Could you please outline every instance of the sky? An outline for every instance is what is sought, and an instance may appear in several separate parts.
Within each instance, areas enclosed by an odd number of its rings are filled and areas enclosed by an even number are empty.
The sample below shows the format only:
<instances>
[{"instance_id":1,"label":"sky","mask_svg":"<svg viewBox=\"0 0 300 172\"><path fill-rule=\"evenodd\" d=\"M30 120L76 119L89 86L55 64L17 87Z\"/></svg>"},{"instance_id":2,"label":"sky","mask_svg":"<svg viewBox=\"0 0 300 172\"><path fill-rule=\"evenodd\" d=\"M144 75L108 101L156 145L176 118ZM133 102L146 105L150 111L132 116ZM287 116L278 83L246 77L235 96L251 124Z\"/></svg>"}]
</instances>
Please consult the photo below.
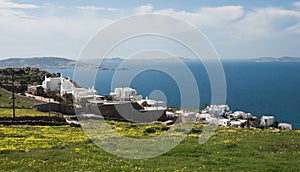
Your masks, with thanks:
<instances>
[{"instance_id":1,"label":"sky","mask_svg":"<svg viewBox=\"0 0 300 172\"><path fill-rule=\"evenodd\" d=\"M12 57L20 57L55 56L76 59L89 40L102 28L122 18L138 14L151 13L167 15L175 17L191 24L202 31L215 48L221 59L242 59L271 56L274 57L289 56L300 57L300 1L280 0L233 0L229 1L209 0L205 1L191 0L166 0L162 1L158 0L154 1L138 0L88 0L84 1L78 0L54 0L50 1L38 0L27 1L23 0L0 0L0 59ZM122 56L121 51L118 55Z\"/></svg>"}]
</instances>

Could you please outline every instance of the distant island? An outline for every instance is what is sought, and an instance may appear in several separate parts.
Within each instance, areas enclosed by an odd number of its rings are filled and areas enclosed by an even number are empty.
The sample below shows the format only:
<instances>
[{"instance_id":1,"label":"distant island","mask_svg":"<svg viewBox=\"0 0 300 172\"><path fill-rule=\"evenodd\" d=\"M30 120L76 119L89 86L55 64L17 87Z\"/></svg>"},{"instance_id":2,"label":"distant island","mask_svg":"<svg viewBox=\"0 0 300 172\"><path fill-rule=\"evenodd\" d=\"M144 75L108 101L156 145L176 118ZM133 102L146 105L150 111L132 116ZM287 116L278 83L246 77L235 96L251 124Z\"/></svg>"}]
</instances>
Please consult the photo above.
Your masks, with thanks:
<instances>
[{"instance_id":1,"label":"distant island","mask_svg":"<svg viewBox=\"0 0 300 172\"><path fill-rule=\"evenodd\" d=\"M0 61L0 68L18 67L17 68L31 67L43 69L67 69L82 68L90 69L111 70L127 70L127 68L107 67L99 66L93 62L88 60L84 61L78 61L70 59L59 57L33 57L29 58L9 58L1 60ZM114 58L110 59L105 59L105 61L119 61L122 59L117 58Z\"/></svg>"},{"instance_id":2,"label":"distant island","mask_svg":"<svg viewBox=\"0 0 300 172\"><path fill-rule=\"evenodd\" d=\"M277 58L273 57L262 57L251 59L251 61L256 62L300 62L300 57L293 57L286 56Z\"/></svg>"},{"instance_id":3,"label":"distant island","mask_svg":"<svg viewBox=\"0 0 300 172\"><path fill-rule=\"evenodd\" d=\"M45 69L60 68L74 68L77 62L77 61L65 58L57 57L33 57L31 58L7 58L9 59L0 60L0 66L1 68L14 67L22 68L23 67L32 67ZM90 65L85 63L81 63L79 64L83 67L90 67Z\"/></svg>"},{"instance_id":4,"label":"distant island","mask_svg":"<svg viewBox=\"0 0 300 172\"><path fill-rule=\"evenodd\" d=\"M16 67L17 68L32 67L42 69L72 69L77 68L88 69L111 70L115 71L120 70L129 70L125 67L118 67L125 59L121 57L104 58L100 66L99 67L100 62L100 58L98 59L94 58L86 59L80 59L79 61L71 59L60 57L36 57L20 58L12 58L0 59L0 68L12 68ZM144 61L151 62L166 62L168 63L173 62L174 58L157 58L159 57L151 58L141 57L139 58L127 59L136 62L146 62ZM188 61L193 60L189 58L177 57L182 61Z\"/></svg>"}]
</instances>

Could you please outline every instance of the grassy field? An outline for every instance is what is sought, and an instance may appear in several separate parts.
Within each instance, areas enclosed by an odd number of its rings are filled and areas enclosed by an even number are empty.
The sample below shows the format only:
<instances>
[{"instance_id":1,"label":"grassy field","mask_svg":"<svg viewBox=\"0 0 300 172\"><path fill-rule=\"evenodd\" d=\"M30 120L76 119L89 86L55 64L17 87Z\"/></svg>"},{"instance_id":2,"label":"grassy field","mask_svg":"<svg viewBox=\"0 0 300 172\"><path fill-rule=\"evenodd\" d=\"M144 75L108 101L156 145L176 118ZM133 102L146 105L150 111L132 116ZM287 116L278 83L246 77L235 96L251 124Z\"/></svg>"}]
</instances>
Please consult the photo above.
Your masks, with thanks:
<instances>
[{"instance_id":1,"label":"grassy field","mask_svg":"<svg viewBox=\"0 0 300 172\"><path fill-rule=\"evenodd\" d=\"M253 130L224 127L218 128L214 136L209 139L205 144L198 144L198 140L195 136L201 132L201 125L198 125L188 137L180 144L170 151L157 157L140 160L135 160L120 158L106 152L94 145L84 133L81 128L66 126L51 127L47 126L0 126L0 171L300 171L300 130L288 131L283 131L276 133L269 130ZM122 122L112 122L111 120L110 125L123 135L132 137L135 135L140 138L158 135L162 133L163 125L138 125L134 124L134 131L129 128L133 124ZM147 133L149 127L156 128L156 132Z\"/></svg>"},{"instance_id":2,"label":"grassy field","mask_svg":"<svg viewBox=\"0 0 300 172\"><path fill-rule=\"evenodd\" d=\"M34 110L35 109L22 109L16 108L16 116L47 116L50 114L42 112ZM12 106L12 100L10 99L11 95L9 95L1 90L0 91L0 106ZM0 117L12 117L12 108L0 108ZM29 101L18 99L16 99L16 107L27 106L33 106L34 104L34 103Z\"/></svg>"},{"instance_id":3,"label":"grassy field","mask_svg":"<svg viewBox=\"0 0 300 172\"><path fill-rule=\"evenodd\" d=\"M0 91L0 106L12 106L12 99L10 97L12 96L6 93L1 90ZM35 104L29 101L18 99L16 99L15 102L16 104L14 105L19 106L32 106Z\"/></svg>"},{"instance_id":4,"label":"grassy field","mask_svg":"<svg viewBox=\"0 0 300 172\"><path fill-rule=\"evenodd\" d=\"M48 113L37 111L33 109L16 109L15 112L17 117L22 116L48 116L49 114L50 113ZM8 108L0 108L0 117L12 117L12 109ZM50 114L52 115L53 115L55 114Z\"/></svg>"},{"instance_id":5,"label":"grassy field","mask_svg":"<svg viewBox=\"0 0 300 172\"><path fill-rule=\"evenodd\" d=\"M259 130L241 129L229 127L219 127L211 138L205 144L199 145L197 136L201 133L203 125L196 125L186 139L180 144L170 151L159 156L153 158L138 160L120 158L110 154L101 149L94 144L83 131L81 127L61 126L36 126L18 125L6 126L0 125L0 171L300 171L300 130L275 132L272 130ZM124 122L108 121L108 124L121 135L139 139L152 137L165 133L169 128L161 124L151 124L143 125ZM32 109L16 109L16 116L44 116L49 114L36 111ZM0 92L0 106L7 106L12 104L11 100L7 94ZM13 109L0 108L0 116L11 116ZM33 103L21 100L17 100L17 106L32 106Z\"/></svg>"}]
</instances>

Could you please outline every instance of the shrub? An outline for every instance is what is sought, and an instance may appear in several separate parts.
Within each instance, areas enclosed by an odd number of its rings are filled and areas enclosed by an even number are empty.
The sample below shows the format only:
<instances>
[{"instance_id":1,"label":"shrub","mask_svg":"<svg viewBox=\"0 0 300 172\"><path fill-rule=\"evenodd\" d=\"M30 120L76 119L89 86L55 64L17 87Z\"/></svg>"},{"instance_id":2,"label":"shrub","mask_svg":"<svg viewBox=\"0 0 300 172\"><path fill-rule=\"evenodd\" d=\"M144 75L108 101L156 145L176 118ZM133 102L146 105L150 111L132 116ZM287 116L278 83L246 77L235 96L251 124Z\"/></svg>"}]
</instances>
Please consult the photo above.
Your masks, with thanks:
<instances>
[{"instance_id":1,"label":"shrub","mask_svg":"<svg viewBox=\"0 0 300 172\"><path fill-rule=\"evenodd\" d=\"M156 129L154 128L147 128L145 131L145 133L155 133L156 131Z\"/></svg>"},{"instance_id":2,"label":"shrub","mask_svg":"<svg viewBox=\"0 0 300 172\"><path fill-rule=\"evenodd\" d=\"M165 126L161 128L161 131L168 131L170 127L166 126Z\"/></svg>"}]
</instances>

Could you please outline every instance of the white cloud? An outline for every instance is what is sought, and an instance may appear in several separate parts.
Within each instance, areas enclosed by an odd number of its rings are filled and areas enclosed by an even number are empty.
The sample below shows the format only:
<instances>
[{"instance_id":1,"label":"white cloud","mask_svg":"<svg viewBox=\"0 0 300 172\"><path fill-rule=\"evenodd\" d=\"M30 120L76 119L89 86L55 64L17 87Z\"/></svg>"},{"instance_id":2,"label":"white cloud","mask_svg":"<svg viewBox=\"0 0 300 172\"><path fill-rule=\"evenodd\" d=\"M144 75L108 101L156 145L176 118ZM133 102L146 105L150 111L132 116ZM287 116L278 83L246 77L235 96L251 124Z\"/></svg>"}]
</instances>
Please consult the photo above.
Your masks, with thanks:
<instances>
[{"instance_id":1,"label":"white cloud","mask_svg":"<svg viewBox=\"0 0 300 172\"><path fill-rule=\"evenodd\" d=\"M11 9L9 8L14 9L34 9L39 8L39 6L32 4L25 4L17 3L6 0L0 0L0 9Z\"/></svg>"},{"instance_id":2,"label":"white cloud","mask_svg":"<svg viewBox=\"0 0 300 172\"><path fill-rule=\"evenodd\" d=\"M180 11L176 11L172 9L166 9L155 11L154 12L154 13L163 14L176 17L182 19L195 25L201 28L210 27L216 27L221 26L225 23L230 22L232 22L241 18L244 14L244 12L243 7L239 6L222 6L224 7L204 8L200 8L198 11L194 12Z\"/></svg>"},{"instance_id":3,"label":"white cloud","mask_svg":"<svg viewBox=\"0 0 300 172\"><path fill-rule=\"evenodd\" d=\"M272 44L271 40L279 41L283 39L288 40L292 37L295 38L300 35L300 11L296 9L278 8L272 7L249 9L245 10L244 6L238 6L202 7L195 11L176 10L171 8L155 10L151 4L143 5L133 9L126 9L110 8L94 6L67 7L51 5L38 6L33 4L27 4L17 3L6 0L0 0L0 43L2 46L0 48L0 57L16 56L51 55L61 55L69 57L73 57L77 56L85 42L101 28L114 21L113 18L120 18L129 15L135 14L154 13L163 14L179 18L190 23L199 28L204 32L213 44L222 48L226 44L226 57L235 54L236 49L231 47L244 45L251 46L259 46L261 41ZM33 15L32 10L39 8L39 15ZM300 7L300 2L292 4L297 7ZM179 32L175 26L173 32ZM109 15L101 15L108 11ZM162 23L162 27L170 23ZM15 47L19 47L16 53ZM264 50L268 52L273 50ZM248 52L244 49L244 53Z\"/></svg>"},{"instance_id":4,"label":"white cloud","mask_svg":"<svg viewBox=\"0 0 300 172\"><path fill-rule=\"evenodd\" d=\"M103 7L89 6L81 6L79 7L74 7L77 9L81 10L85 10L100 11L108 11L113 12L114 11L118 11L121 9L115 8L109 8Z\"/></svg>"},{"instance_id":5,"label":"white cloud","mask_svg":"<svg viewBox=\"0 0 300 172\"><path fill-rule=\"evenodd\" d=\"M284 34L284 30L292 25L296 22L300 21L300 13L297 11L289 10L278 8L261 8L250 12L241 20L234 23L235 25L235 29L234 36L238 39L263 39L268 37L279 36L283 34Z\"/></svg>"},{"instance_id":6,"label":"white cloud","mask_svg":"<svg viewBox=\"0 0 300 172\"><path fill-rule=\"evenodd\" d=\"M138 7L134 10L135 12L135 14L140 14L151 13L153 10L153 6L150 4L145 4L147 5L143 5L139 7Z\"/></svg>"},{"instance_id":7,"label":"white cloud","mask_svg":"<svg viewBox=\"0 0 300 172\"><path fill-rule=\"evenodd\" d=\"M166 9L154 11L154 13L164 14L166 15L173 16L186 21L196 26L212 37L224 39L224 38L233 39L243 39L247 40L252 39L261 39L272 36L281 32L283 34L284 30L292 26L296 23L300 22L300 12L298 11L279 8L270 7L266 8L257 8L250 11L245 11L242 6L223 6L221 7L204 7L195 12L180 11L176 11L172 9Z\"/></svg>"},{"instance_id":8,"label":"white cloud","mask_svg":"<svg viewBox=\"0 0 300 172\"><path fill-rule=\"evenodd\" d=\"M300 22L292 26L287 28L286 31L290 33L297 34L299 34L300 36Z\"/></svg>"},{"instance_id":9,"label":"white cloud","mask_svg":"<svg viewBox=\"0 0 300 172\"><path fill-rule=\"evenodd\" d=\"M300 1L296 2L295 2L292 4L296 7L300 8Z\"/></svg>"},{"instance_id":10,"label":"white cloud","mask_svg":"<svg viewBox=\"0 0 300 172\"><path fill-rule=\"evenodd\" d=\"M28 6L21 6L27 8L19 9L22 7L18 5L18 9L12 8L0 8L0 44L2 45L0 48L0 58L15 56L40 56L47 55L64 56L72 58L76 57L89 38L95 34L99 29L113 21L112 19L104 18L100 18L96 15L92 15L87 11L78 11L74 9L67 8L50 8L49 5L39 9L43 11L42 15L36 16L31 15L31 13L27 12ZM59 16L59 10L71 10L72 15ZM14 50L18 47L18 51Z\"/></svg>"},{"instance_id":11,"label":"white cloud","mask_svg":"<svg viewBox=\"0 0 300 172\"><path fill-rule=\"evenodd\" d=\"M207 17L207 18L223 20L228 21L235 20L241 18L243 15L244 11L242 6L224 6L220 7L213 7L207 8L209 7L204 8L200 8L199 13Z\"/></svg>"}]
</instances>

